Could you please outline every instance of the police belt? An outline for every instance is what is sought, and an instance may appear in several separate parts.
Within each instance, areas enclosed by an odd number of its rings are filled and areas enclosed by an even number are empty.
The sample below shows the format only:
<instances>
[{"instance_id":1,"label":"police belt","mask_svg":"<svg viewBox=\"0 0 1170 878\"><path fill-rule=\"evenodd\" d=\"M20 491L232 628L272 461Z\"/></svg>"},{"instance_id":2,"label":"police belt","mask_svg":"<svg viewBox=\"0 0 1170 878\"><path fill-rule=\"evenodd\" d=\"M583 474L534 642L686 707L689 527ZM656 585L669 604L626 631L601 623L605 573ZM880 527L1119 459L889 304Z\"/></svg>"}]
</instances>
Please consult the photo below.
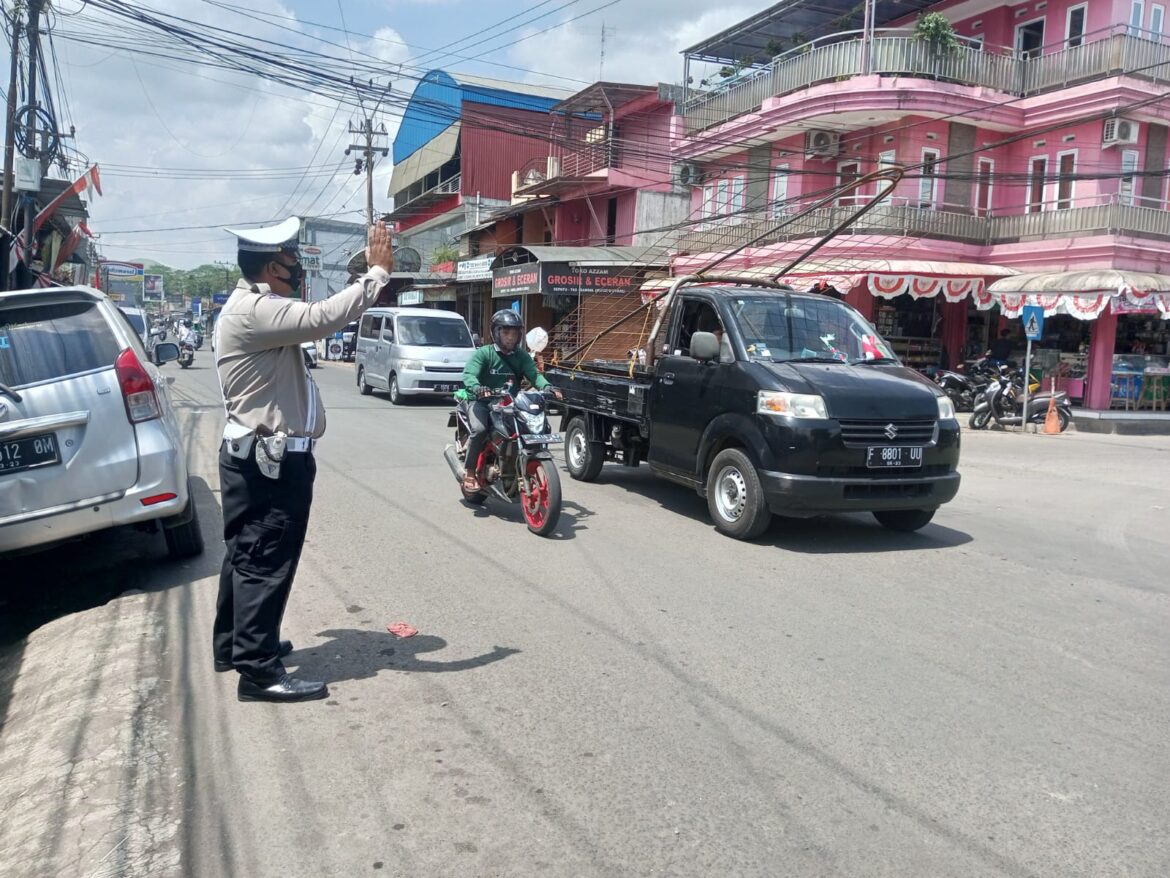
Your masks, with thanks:
<instances>
[{"instance_id":1,"label":"police belt","mask_svg":"<svg viewBox=\"0 0 1170 878\"><path fill-rule=\"evenodd\" d=\"M290 436L286 438L286 452L297 453L311 452L314 450L317 440L309 437L294 437ZM237 442L244 437L232 436L228 436L226 430L222 440L230 446L233 441ZM247 444L250 449L252 443L253 433L247 436ZM247 456L246 450L243 456Z\"/></svg>"}]
</instances>

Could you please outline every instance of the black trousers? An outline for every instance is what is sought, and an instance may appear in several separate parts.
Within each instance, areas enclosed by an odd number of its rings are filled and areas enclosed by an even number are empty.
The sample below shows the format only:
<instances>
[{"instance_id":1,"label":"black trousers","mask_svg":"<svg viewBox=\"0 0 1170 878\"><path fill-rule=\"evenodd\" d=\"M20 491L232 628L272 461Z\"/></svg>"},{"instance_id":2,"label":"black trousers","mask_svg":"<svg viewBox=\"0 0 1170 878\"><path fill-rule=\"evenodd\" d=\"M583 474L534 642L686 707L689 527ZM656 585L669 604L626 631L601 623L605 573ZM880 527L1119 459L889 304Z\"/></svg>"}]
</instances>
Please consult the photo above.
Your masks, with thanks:
<instances>
[{"instance_id":1,"label":"black trousers","mask_svg":"<svg viewBox=\"0 0 1170 878\"><path fill-rule=\"evenodd\" d=\"M280 626L305 539L317 466L311 452L286 454L278 481L262 476L253 457L237 460L221 447L219 464L226 550L222 565L213 638L214 658L231 662L241 674L262 683L273 682L286 672L278 654Z\"/></svg>"}]
</instances>

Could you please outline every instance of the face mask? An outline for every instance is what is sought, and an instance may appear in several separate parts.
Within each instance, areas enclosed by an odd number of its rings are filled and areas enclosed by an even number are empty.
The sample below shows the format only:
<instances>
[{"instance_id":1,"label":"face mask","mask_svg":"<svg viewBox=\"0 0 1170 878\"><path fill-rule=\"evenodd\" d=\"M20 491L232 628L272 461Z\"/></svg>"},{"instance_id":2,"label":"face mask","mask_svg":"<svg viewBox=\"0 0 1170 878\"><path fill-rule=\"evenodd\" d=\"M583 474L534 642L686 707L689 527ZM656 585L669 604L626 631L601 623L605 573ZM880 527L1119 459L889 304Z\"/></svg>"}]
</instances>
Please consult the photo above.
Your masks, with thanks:
<instances>
[{"instance_id":1,"label":"face mask","mask_svg":"<svg viewBox=\"0 0 1170 878\"><path fill-rule=\"evenodd\" d=\"M304 275L304 270L300 263L298 262L291 265L281 263L277 263L290 274L285 281L291 288L293 292L298 292Z\"/></svg>"}]
</instances>

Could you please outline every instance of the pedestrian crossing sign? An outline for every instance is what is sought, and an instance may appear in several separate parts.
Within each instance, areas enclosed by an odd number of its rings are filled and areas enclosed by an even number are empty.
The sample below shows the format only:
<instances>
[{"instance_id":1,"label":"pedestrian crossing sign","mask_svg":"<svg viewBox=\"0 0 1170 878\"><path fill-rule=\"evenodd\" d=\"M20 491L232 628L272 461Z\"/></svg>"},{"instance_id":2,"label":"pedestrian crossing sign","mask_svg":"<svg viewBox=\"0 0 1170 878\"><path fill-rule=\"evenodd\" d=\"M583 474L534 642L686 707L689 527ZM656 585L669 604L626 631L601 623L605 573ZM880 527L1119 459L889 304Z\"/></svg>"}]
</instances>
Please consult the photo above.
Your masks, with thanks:
<instances>
[{"instance_id":1,"label":"pedestrian crossing sign","mask_svg":"<svg viewBox=\"0 0 1170 878\"><path fill-rule=\"evenodd\" d=\"M1022 316L1026 338L1030 341L1039 341L1043 334L1044 315L1042 306L1024 306Z\"/></svg>"}]
</instances>

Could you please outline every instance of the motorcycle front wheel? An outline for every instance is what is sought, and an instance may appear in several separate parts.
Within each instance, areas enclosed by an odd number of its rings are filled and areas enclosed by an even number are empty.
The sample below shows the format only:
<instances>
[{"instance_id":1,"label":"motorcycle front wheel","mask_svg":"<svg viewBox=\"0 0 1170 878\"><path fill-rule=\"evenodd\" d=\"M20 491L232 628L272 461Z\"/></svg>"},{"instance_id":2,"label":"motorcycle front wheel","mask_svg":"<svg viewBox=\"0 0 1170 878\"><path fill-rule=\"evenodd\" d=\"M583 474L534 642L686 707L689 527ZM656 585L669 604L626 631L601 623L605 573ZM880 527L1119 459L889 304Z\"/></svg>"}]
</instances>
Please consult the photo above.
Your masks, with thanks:
<instances>
[{"instance_id":1,"label":"motorcycle front wheel","mask_svg":"<svg viewBox=\"0 0 1170 878\"><path fill-rule=\"evenodd\" d=\"M528 529L539 536L546 536L554 530L561 514L562 500L559 473L551 460L537 459L529 459L525 469L525 490L520 496L523 512Z\"/></svg>"},{"instance_id":2,"label":"motorcycle front wheel","mask_svg":"<svg viewBox=\"0 0 1170 878\"><path fill-rule=\"evenodd\" d=\"M970 428L975 429L986 429L991 415L990 410L985 409L972 414L969 423Z\"/></svg>"}]
</instances>

